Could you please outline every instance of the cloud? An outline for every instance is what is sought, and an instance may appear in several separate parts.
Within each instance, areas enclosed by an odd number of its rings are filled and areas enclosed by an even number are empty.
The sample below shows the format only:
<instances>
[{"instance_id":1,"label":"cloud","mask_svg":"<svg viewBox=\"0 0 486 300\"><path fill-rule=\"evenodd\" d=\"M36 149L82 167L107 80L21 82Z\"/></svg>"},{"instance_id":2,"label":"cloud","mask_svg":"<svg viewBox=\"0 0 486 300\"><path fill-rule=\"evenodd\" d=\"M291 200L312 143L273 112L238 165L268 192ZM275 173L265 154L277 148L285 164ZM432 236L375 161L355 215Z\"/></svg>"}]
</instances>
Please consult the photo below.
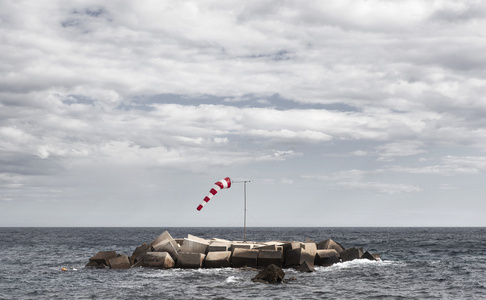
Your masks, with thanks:
<instances>
[{"instance_id":1,"label":"cloud","mask_svg":"<svg viewBox=\"0 0 486 300\"><path fill-rule=\"evenodd\" d=\"M464 174L477 174L482 173L486 171L486 157L482 156L446 156L441 158L441 162L439 164L426 166L422 167L416 167L394 166L387 168L388 171L407 173L416 174L431 174L445 176L450 176Z\"/></svg>"},{"instance_id":2,"label":"cloud","mask_svg":"<svg viewBox=\"0 0 486 300\"><path fill-rule=\"evenodd\" d=\"M257 173L260 178L278 175L275 184L297 183L302 174L319 174L316 178L345 190L371 190L387 195L419 193L423 188L414 183L409 174L423 174L434 176L484 175L482 151L486 150L486 87L484 41L486 34L485 6L482 2L428 1L356 1L305 3L290 1L251 2L191 1L145 2L80 1L59 2L1 1L0 6L0 182L5 199L61 198L81 194L75 185L87 178L98 178L102 183L115 173L125 183L175 172L185 178L217 169ZM109 182L104 190L116 190L119 185ZM421 154L424 162L413 158Z\"/></svg>"}]
</instances>

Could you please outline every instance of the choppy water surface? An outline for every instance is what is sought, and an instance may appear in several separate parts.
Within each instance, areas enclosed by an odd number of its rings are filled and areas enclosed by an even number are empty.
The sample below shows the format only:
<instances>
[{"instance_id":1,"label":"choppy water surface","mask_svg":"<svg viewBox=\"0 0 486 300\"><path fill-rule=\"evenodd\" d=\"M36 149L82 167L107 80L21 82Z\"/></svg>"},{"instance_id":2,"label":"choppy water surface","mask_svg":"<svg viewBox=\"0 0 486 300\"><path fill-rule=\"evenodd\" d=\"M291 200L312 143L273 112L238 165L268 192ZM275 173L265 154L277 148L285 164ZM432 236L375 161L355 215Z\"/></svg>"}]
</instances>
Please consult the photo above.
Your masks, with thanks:
<instances>
[{"instance_id":1,"label":"choppy water surface","mask_svg":"<svg viewBox=\"0 0 486 300\"><path fill-rule=\"evenodd\" d=\"M174 238L182 238L190 234L206 238L216 237L232 240L242 240L242 228L0 228L0 299L131 299L138 298L189 299L363 299L374 298L397 299L486 299L486 228L247 228L247 240L257 241L286 240L304 241L307 237L317 242L331 238L347 247L357 246L382 255L383 262L359 260L334 265L330 267L317 267L314 273L301 273L285 268L286 278L295 277L298 279L287 284L269 285L254 283L250 280L257 272L229 268L189 270L177 269L163 270L143 268L135 268L126 270L92 269L83 268L90 257L100 250L112 250L130 255L136 247L145 242L149 242L165 230L169 231Z\"/></svg>"}]
</instances>

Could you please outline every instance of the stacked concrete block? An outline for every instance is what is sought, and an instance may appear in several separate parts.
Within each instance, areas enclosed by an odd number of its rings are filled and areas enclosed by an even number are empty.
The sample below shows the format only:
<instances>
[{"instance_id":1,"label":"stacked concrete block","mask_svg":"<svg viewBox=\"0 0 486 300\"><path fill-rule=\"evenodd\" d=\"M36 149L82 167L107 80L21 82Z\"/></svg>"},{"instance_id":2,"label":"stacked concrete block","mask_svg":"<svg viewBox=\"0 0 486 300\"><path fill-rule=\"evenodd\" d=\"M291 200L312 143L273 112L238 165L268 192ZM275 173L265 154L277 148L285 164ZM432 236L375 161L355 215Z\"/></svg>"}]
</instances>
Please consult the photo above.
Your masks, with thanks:
<instances>
[{"instance_id":1,"label":"stacked concrete block","mask_svg":"<svg viewBox=\"0 0 486 300\"><path fill-rule=\"evenodd\" d=\"M169 231L164 231L164 232L151 242L150 245L153 249L158 247L160 243L165 243L166 240L170 240L168 241L172 244L173 248L179 251L180 246L179 245L172 237L168 232Z\"/></svg>"},{"instance_id":2,"label":"stacked concrete block","mask_svg":"<svg viewBox=\"0 0 486 300\"><path fill-rule=\"evenodd\" d=\"M217 268L230 267L231 265L231 251L220 251L218 252L208 252L208 253L205 258L204 262L204 266L208 268Z\"/></svg>"},{"instance_id":3,"label":"stacked concrete block","mask_svg":"<svg viewBox=\"0 0 486 300\"><path fill-rule=\"evenodd\" d=\"M130 257L130 262L131 260L132 264L135 264L141 261L147 252L151 251L151 248L149 244L145 243L142 244L142 245L136 248Z\"/></svg>"},{"instance_id":4,"label":"stacked concrete block","mask_svg":"<svg viewBox=\"0 0 486 300\"><path fill-rule=\"evenodd\" d=\"M242 267L264 268L273 265L278 266L292 267L304 272L314 271L314 265L327 266L343 261L349 261L355 259L381 260L379 254L372 254L367 251L363 253L363 249L354 247L347 249L335 241L328 239L317 244L308 238L305 242L289 241L285 242L275 241L260 243L248 241L231 241L215 238L208 240L189 234L185 239L175 239L166 231L149 243L145 243L135 249L131 256L118 254L114 251L100 251L90 258L87 267L121 269L133 267L178 268L198 268L205 267L210 268L233 267L237 268Z\"/></svg>"},{"instance_id":5,"label":"stacked concrete block","mask_svg":"<svg viewBox=\"0 0 486 300\"><path fill-rule=\"evenodd\" d=\"M179 252L178 259L176 263L176 267L179 268L201 268L206 255L202 253L201 253Z\"/></svg>"},{"instance_id":6,"label":"stacked concrete block","mask_svg":"<svg viewBox=\"0 0 486 300\"><path fill-rule=\"evenodd\" d=\"M340 257L338 252L334 249L321 249L316 251L316 255L315 264L319 265L320 266L330 266L336 263L340 262Z\"/></svg>"},{"instance_id":7,"label":"stacked concrete block","mask_svg":"<svg viewBox=\"0 0 486 300\"><path fill-rule=\"evenodd\" d=\"M367 259L373 261L378 261L374 255L367 251L366 252L365 251L361 257L363 259Z\"/></svg>"},{"instance_id":8,"label":"stacked concrete block","mask_svg":"<svg viewBox=\"0 0 486 300\"><path fill-rule=\"evenodd\" d=\"M171 256L168 252L147 252L143 259L142 264L143 267L161 268L165 269L169 268L173 268L175 265L175 263Z\"/></svg>"},{"instance_id":9,"label":"stacked concrete block","mask_svg":"<svg viewBox=\"0 0 486 300\"><path fill-rule=\"evenodd\" d=\"M255 269L258 265L257 263L258 255L259 251L258 250L239 248L234 248L231 260L233 268L246 267L255 267Z\"/></svg>"},{"instance_id":10,"label":"stacked concrete block","mask_svg":"<svg viewBox=\"0 0 486 300\"><path fill-rule=\"evenodd\" d=\"M236 243L232 243L231 247L231 251L234 252L235 249L252 249L254 245L249 243L238 242Z\"/></svg>"},{"instance_id":11,"label":"stacked concrete block","mask_svg":"<svg viewBox=\"0 0 486 300\"><path fill-rule=\"evenodd\" d=\"M117 255L116 251L100 251L92 257L90 258L89 259L90 262L95 263L99 265L102 264L106 266L109 266L109 260L116 257Z\"/></svg>"},{"instance_id":12,"label":"stacked concrete block","mask_svg":"<svg viewBox=\"0 0 486 300\"><path fill-rule=\"evenodd\" d=\"M214 252L229 251L231 248L231 242L215 241L210 241L210 244L208 245L207 252Z\"/></svg>"},{"instance_id":13,"label":"stacked concrete block","mask_svg":"<svg viewBox=\"0 0 486 300\"><path fill-rule=\"evenodd\" d=\"M167 239L162 241L161 241L156 244L152 246L153 251L158 252L168 252L171 256L174 261L176 261L178 257L178 249L174 248L174 246L169 239Z\"/></svg>"},{"instance_id":14,"label":"stacked concrete block","mask_svg":"<svg viewBox=\"0 0 486 300\"><path fill-rule=\"evenodd\" d=\"M315 260L317 248L315 243L313 242L309 242L311 243L304 243L302 247L300 262L300 266L302 263L307 262L310 266L314 266L314 262Z\"/></svg>"},{"instance_id":15,"label":"stacked concrete block","mask_svg":"<svg viewBox=\"0 0 486 300\"><path fill-rule=\"evenodd\" d=\"M132 265L128 256L126 255L121 255L110 259L109 262L109 267L112 269L124 269L131 268Z\"/></svg>"},{"instance_id":16,"label":"stacked concrete block","mask_svg":"<svg viewBox=\"0 0 486 300\"><path fill-rule=\"evenodd\" d=\"M209 244L207 241L198 239L193 239L185 238L179 250L180 252L193 253L197 253L206 254Z\"/></svg>"},{"instance_id":17,"label":"stacked concrete block","mask_svg":"<svg viewBox=\"0 0 486 300\"><path fill-rule=\"evenodd\" d=\"M279 250L259 250L257 259L257 263L258 267L267 267L272 264L273 264L279 267L282 267L283 263L283 251Z\"/></svg>"},{"instance_id":18,"label":"stacked concrete block","mask_svg":"<svg viewBox=\"0 0 486 300\"><path fill-rule=\"evenodd\" d=\"M327 239L323 241L319 243L318 242L317 249L321 250L322 249L333 249L337 251L339 253L345 249L343 246L336 242L331 239Z\"/></svg>"},{"instance_id":19,"label":"stacked concrete block","mask_svg":"<svg viewBox=\"0 0 486 300\"><path fill-rule=\"evenodd\" d=\"M343 262L350 261L361 258L362 252L361 250L355 247L352 247L340 252L340 256Z\"/></svg>"}]
</instances>

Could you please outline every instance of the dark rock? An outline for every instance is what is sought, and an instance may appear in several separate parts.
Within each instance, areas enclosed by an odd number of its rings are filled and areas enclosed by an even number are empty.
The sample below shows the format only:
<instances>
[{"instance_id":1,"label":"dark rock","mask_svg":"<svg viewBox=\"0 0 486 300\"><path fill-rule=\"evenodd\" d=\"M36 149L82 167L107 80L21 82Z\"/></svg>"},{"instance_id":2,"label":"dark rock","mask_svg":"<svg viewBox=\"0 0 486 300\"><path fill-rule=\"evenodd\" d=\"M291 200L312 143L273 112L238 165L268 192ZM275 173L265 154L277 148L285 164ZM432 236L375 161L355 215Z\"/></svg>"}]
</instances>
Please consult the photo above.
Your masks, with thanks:
<instances>
[{"instance_id":1,"label":"dark rock","mask_svg":"<svg viewBox=\"0 0 486 300\"><path fill-rule=\"evenodd\" d=\"M289 283L291 281L295 281L298 279L295 277L290 277L290 278L282 280L283 283Z\"/></svg>"},{"instance_id":2,"label":"dark rock","mask_svg":"<svg viewBox=\"0 0 486 300\"><path fill-rule=\"evenodd\" d=\"M256 275L252 280L253 282L270 283L280 283L284 279L285 275L284 271L279 267L273 264L271 264L263 270Z\"/></svg>"}]
</instances>

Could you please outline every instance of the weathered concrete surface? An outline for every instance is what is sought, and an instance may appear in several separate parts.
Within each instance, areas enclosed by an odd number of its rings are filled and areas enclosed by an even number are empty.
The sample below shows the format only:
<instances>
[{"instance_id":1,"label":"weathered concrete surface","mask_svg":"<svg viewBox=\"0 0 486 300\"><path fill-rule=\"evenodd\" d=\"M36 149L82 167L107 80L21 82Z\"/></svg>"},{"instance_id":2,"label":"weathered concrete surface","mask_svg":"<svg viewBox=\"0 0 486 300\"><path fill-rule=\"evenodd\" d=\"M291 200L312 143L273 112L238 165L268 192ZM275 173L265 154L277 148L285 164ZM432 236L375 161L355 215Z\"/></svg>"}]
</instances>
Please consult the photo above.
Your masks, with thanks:
<instances>
[{"instance_id":1,"label":"weathered concrete surface","mask_svg":"<svg viewBox=\"0 0 486 300\"><path fill-rule=\"evenodd\" d=\"M302 247L301 255L299 264L302 265L306 261L309 265L314 266L315 256L316 258L316 252L317 250L316 245L313 241L309 243L304 243Z\"/></svg>"},{"instance_id":2,"label":"weathered concrete surface","mask_svg":"<svg viewBox=\"0 0 486 300\"><path fill-rule=\"evenodd\" d=\"M131 267L132 265L128 256L129 255L121 255L114 258L111 258L109 261L109 267L112 269L126 269Z\"/></svg>"},{"instance_id":3,"label":"weathered concrete surface","mask_svg":"<svg viewBox=\"0 0 486 300\"><path fill-rule=\"evenodd\" d=\"M158 244L165 241L165 240L169 240L174 248L175 249L178 251L179 251L179 245L172 237L169 233L168 231L164 231L164 232L151 242L150 245L152 248L157 247L157 243Z\"/></svg>"},{"instance_id":4,"label":"weathered concrete surface","mask_svg":"<svg viewBox=\"0 0 486 300\"><path fill-rule=\"evenodd\" d=\"M206 256L206 255L202 253L180 252L179 253L178 259L176 263L176 267L181 268L200 268L203 266L203 262Z\"/></svg>"},{"instance_id":5,"label":"weathered concrete surface","mask_svg":"<svg viewBox=\"0 0 486 300\"><path fill-rule=\"evenodd\" d=\"M88 259L90 260L88 261L93 261L99 264L103 264L107 266L109 266L109 260L112 258L116 257L117 255L116 251L101 251L97 253L92 257Z\"/></svg>"},{"instance_id":6,"label":"weathered concrete surface","mask_svg":"<svg viewBox=\"0 0 486 300\"><path fill-rule=\"evenodd\" d=\"M154 252L168 252L171 256L174 261L176 261L178 257L178 253L177 249L175 249L173 245L168 238L165 240L161 241L154 245L152 248Z\"/></svg>"},{"instance_id":7,"label":"weathered concrete surface","mask_svg":"<svg viewBox=\"0 0 486 300\"><path fill-rule=\"evenodd\" d=\"M335 249L339 254L342 250L343 252L345 249L343 246L336 242L331 239L327 239L317 244L317 249Z\"/></svg>"},{"instance_id":8,"label":"weathered concrete surface","mask_svg":"<svg viewBox=\"0 0 486 300\"><path fill-rule=\"evenodd\" d=\"M253 282L270 283L278 283L282 282L285 276L285 274L283 270L279 267L275 265L271 264L263 270L256 275L252 280Z\"/></svg>"},{"instance_id":9,"label":"weathered concrete surface","mask_svg":"<svg viewBox=\"0 0 486 300\"><path fill-rule=\"evenodd\" d=\"M281 268L283 264L283 251L275 250L259 250L257 260L257 266L260 267L267 267L272 264L273 264Z\"/></svg>"},{"instance_id":10,"label":"weathered concrete surface","mask_svg":"<svg viewBox=\"0 0 486 300\"><path fill-rule=\"evenodd\" d=\"M254 244L245 243L241 243L237 242L239 243L232 243L231 247L231 251L234 252L235 249L252 249L254 246Z\"/></svg>"},{"instance_id":11,"label":"weathered concrete surface","mask_svg":"<svg viewBox=\"0 0 486 300\"><path fill-rule=\"evenodd\" d=\"M300 265L300 258L301 256L302 248L298 247L300 248L291 249L286 251L285 254L284 265L288 267L293 266Z\"/></svg>"},{"instance_id":12,"label":"weathered concrete surface","mask_svg":"<svg viewBox=\"0 0 486 300\"><path fill-rule=\"evenodd\" d=\"M207 241L199 239L198 240L185 238L181 247L179 250L179 252L193 253L197 253L206 254L209 244Z\"/></svg>"},{"instance_id":13,"label":"weathered concrete surface","mask_svg":"<svg viewBox=\"0 0 486 300\"><path fill-rule=\"evenodd\" d=\"M208 252L204 260L204 266L208 268L217 268L230 267L231 265L231 251L221 251L219 252Z\"/></svg>"},{"instance_id":14,"label":"weathered concrete surface","mask_svg":"<svg viewBox=\"0 0 486 300\"><path fill-rule=\"evenodd\" d=\"M252 267L258 267L257 263L258 255L259 251L257 250L250 249L236 248L233 252L231 260L232 265L234 268L245 267L243 266Z\"/></svg>"},{"instance_id":15,"label":"weathered concrete surface","mask_svg":"<svg viewBox=\"0 0 486 300\"><path fill-rule=\"evenodd\" d=\"M352 247L340 252L340 256L343 262L355 260L353 259L359 259L361 256L360 250L359 249L355 247Z\"/></svg>"},{"instance_id":16,"label":"weathered concrete surface","mask_svg":"<svg viewBox=\"0 0 486 300\"><path fill-rule=\"evenodd\" d=\"M131 261L133 265L142 260L146 253L150 251L151 249L150 245L146 243L143 243L142 245L136 248L130 257L130 261Z\"/></svg>"},{"instance_id":17,"label":"weathered concrete surface","mask_svg":"<svg viewBox=\"0 0 486 300\"><path fill-rule=\"evenodd\" d=\"M164 268L165 269L169 268L173 268L175 265L175 263L171 256L168 252L147 252L143 259L142 264L143 267Z\"/></svg>"},{"instance_id":18,"label":"weathered concrete surface","mask_svg":"<svg viewBox=\"0 0 486 300\"><path fill-rule=\"evenodd\" d=\"M302 263L306 262L313 267L314 263L317 249L315 243L299 243L300 247L288 250L285 255L285 261L284 266L298 266L302 265Z\"/></svg>"},{"instance_id":19,"label":"weathered concrete surface","mask_svg":"<svg viewBox=\"0 0 486 300\"><path fill-rule=\"evenodd\" d=\"M214 252L229 251L231 248L231 242L212 241L211 241L207 249L207 252Z\"/></svg>"},{"instance_id":20,"label":"weathered concrete surface","mask_svg":"<svg viewBox=\"0 0 486 300\"><path fill-rule=\"evenodd\" d=\"M315 264L322 266L330 266L341 261L338 252L334 249L322 249L316 251L316 255Z\"/></svg>"}]
</instances>

